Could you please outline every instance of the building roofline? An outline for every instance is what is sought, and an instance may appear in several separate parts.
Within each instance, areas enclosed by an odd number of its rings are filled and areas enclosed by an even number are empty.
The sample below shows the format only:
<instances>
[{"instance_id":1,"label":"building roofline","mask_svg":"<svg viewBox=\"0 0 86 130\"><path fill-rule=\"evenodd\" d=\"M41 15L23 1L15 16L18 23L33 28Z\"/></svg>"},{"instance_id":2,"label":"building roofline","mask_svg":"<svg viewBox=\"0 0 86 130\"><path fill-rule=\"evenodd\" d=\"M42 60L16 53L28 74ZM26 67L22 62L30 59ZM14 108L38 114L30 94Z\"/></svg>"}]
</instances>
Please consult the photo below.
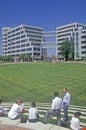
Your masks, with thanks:
<instances>
[{"instance_id":1,"label":"building roofline","mask_svg":"<svg viewBox=\"0 0 86 130\"><path fill-rule=\"evenodd\" d=\"M77 24L82 26L86 26L85 24L82 24L77 22L73 22L73 23L66 24L61 26L56 27L56 29L60 28L58 29L65 27L71 26L72 25L76 25Z\"/></svg>"},{"instance_id":2,"label":"building roofline","mask_svg":"<svg viewBox=\"0 0 86 130\"><path fill-rule=\"evenodd\" d=\"M38 28L43 30L43 28L36 26L33 25L33 26L25 24L21 24L20 26L25 26L33 28Z\"/></svg>"},{"instance_id":3,"label":"building roofline","mask_svg":"<svg viewBox=\"0 0 86 130\"><path fill-rule=\"evenodd\" d=\"M35 29L36 28L43 30L43 28L35 26L28 25L24 24L20 24L20 25L13 27L4 27L1 29L7 29L13 30L15 28L22 27L20 26L25 26L30 27ZM8 31L9 31L10 30L8 30Z\"/></svg>"}]
</instances>

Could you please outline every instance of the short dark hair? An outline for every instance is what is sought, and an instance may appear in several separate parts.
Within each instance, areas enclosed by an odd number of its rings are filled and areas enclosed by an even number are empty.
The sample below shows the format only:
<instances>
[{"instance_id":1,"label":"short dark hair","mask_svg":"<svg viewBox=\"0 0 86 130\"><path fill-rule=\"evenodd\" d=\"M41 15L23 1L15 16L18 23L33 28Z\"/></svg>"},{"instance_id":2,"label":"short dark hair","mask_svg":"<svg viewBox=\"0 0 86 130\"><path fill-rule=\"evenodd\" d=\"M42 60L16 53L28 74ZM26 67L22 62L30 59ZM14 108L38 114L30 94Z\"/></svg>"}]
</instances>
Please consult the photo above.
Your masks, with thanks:
<instances>
[{"instance_id":1,"label":"short dark hair","mask_svg":"<svg viewBox=\"0 0 86 130\"><path fill-rule=\"evenodd\" d=\"M54 92L54 96L57 97L58 97L58 92Z\"/></svg>"},{"instance_id":2,"label":"short dark hair","mask_svg":"<svg viewBox=\"0 0 86 130\"><path fill-rule=\"evenodd\" d=\"M35 101L34 103L33 101L31 104L32 107L35 107L36 105Z\"/></svg>"},{"instance_id":3,"label":"short dark hair","mask_svg":"<svg viewBox=\"0 0 86 130\"><path fill-rule=\"evenodd\" d=\"M81 115L81 113L79 112L75 112L74 115L75 118Z\"/></svg>"}]
</instances>

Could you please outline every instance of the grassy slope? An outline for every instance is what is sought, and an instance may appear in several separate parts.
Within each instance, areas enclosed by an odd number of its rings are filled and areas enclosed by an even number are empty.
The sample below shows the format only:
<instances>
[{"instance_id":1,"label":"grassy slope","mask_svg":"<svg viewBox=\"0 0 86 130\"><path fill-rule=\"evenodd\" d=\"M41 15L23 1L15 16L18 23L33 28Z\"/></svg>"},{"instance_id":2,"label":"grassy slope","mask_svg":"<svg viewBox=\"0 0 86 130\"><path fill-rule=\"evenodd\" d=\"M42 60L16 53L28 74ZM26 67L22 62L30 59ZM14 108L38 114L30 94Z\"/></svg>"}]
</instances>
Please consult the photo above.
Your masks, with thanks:
<instances>
[{"instance_id":1,"label":"grassy slope","mask_svg":"<svg viewBox=\"0 0 86 130\"><path fill-rule=\"evenodd\" d=\"M63 88L66 86L71 94L71 104L80 105L86 105L86 65L84 64L78 64L68 63L70 64L64 63L53 64L49 63L29 63L27 64L14 64L4 65L0 65L0 97L4 99L4 101L14 101L16 98L20 97L24 99L24 101L33 101L33 100L37 102L50 102L52 99L53 93L54 91L58 91L61 97L63 97Z\"/></svg>"}]
</instances>

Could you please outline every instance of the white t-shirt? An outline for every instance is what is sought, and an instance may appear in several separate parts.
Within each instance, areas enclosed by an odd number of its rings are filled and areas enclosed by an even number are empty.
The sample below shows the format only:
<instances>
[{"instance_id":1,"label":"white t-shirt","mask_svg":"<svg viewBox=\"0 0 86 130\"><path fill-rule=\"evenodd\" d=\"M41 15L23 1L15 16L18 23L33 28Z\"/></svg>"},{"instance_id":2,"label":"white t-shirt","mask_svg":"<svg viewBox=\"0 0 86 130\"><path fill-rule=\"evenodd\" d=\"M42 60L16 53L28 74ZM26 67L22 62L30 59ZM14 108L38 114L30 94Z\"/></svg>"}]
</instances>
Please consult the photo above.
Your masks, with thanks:
<instances>
[{"instance_id":1,"label":"white t-shirt","mask_svg":"<svg viewBox=\"0 0 86 130\"><path fill-rule=\"evenodd\" d=\"M62 105L62 99L58 97L55 97L52 101L52 109L61 109Z\"/></svg>"},{"instance_id":2,"label":"white t-shirt","mask_svg":"<svg viewBox=\"0 0 86 130\"><path fill-rule=\"evenodd\" d=\"M37 119L37 116L39 113L37 108L32 107L31 109L30 107L29 111L28 109L29 115L28 119Z\"/></svg>"},{"instance_id":3,"label":"white t-shirt","mask_svg":"<svg viewBox=\"0 0 86 130\"><path fill-rule=\"evenodd\" d=\"M80 126L80 122L78 118L72 117L70 127L75 130L80 130L81 129Z\"/></svg>"},{"instance_id":4,"label":"white t-shirt","mask_svg":"<svg viewBox=\"0 0 86 130\"><path fill-rule=\"evenodd\" d=\"M8 117L11 119L14 119L18 116L19 112L21 113L20 105L19 105L15 103L14 103L12 107L8 113Z\"/></svg>"}]
</instances>

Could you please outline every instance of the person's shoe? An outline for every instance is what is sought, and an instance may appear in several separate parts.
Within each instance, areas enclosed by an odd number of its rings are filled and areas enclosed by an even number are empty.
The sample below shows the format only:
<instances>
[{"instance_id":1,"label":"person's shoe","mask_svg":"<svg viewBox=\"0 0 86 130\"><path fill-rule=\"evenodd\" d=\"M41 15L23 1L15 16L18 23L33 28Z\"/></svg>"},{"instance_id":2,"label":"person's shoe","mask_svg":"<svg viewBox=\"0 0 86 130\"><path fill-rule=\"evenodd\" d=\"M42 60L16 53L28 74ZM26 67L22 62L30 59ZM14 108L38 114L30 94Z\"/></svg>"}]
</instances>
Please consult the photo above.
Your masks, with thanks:
<instances>
[{"instance_id":1,"label":"person's shoe","mask_svg":"<svg viewBox=\"0 0 86 130\"><path fill-rule=\"evenodd\" d=\"M67 122L68 120L63 119L64 122Z\"/></svg>"},{"instance_id":2,"label":"person's shoe","mask_svg":"<svg viewBox=\"0 0 86 130\"><path fill-rule=\"evenodd\" d=\"M42 122L43 124L47 124L47 122Z\"/></svg>"},{"instance_id":3,"label":"person's shoe","mask_svg":"<svg viewBox=\"0 0 86 130\"><path fill-rule=\"evenodd\" d=\"M51 115L49 115L49 118L53 118L53 116Z\"/></svg>"}]
</instances>

